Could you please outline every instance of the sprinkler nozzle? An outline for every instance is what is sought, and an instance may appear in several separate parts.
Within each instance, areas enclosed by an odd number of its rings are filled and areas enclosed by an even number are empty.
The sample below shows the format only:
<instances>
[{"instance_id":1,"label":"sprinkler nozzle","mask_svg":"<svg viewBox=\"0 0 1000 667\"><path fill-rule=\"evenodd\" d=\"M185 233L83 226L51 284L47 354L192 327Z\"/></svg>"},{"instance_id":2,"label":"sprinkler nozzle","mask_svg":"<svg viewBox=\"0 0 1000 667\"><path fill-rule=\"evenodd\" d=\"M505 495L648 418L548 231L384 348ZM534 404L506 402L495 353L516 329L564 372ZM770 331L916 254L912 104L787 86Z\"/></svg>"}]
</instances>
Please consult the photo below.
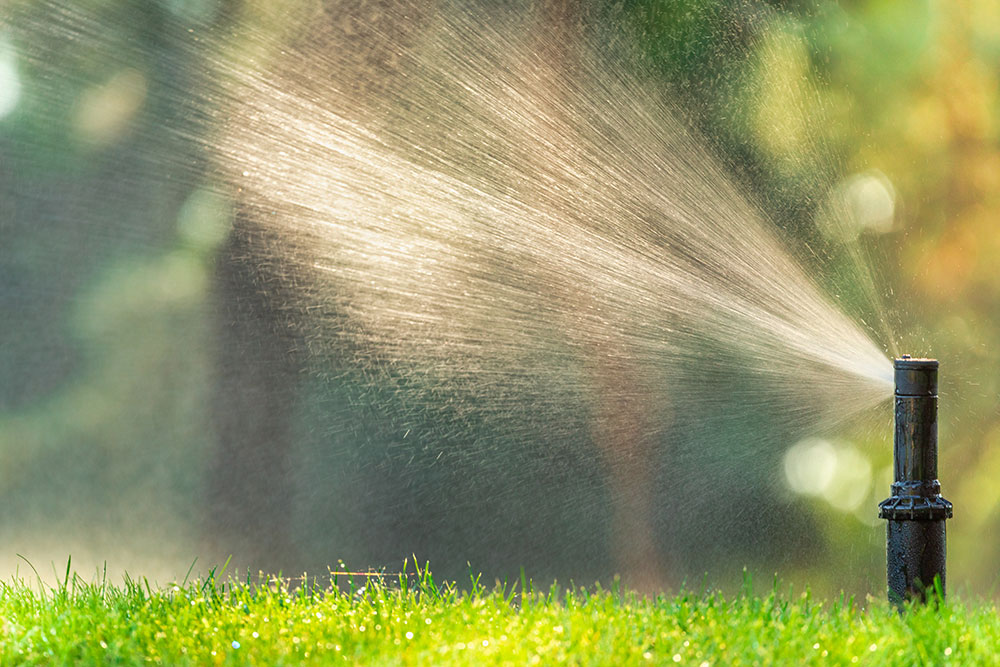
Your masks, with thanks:
<instances>
[{"instance_id":1,"label":"sprinkler nozzle","mask_svg":"<svg viewBox=\"0 0 1000 667\"><path fill-rule=\"evenodd\" d=\"M895 380L894 478L890 497L879 504L879 517L888 520L887 535L887 559L888 593L890 601L898 605L909 599L928 600L938 579L942 595L945 587L946 555L945 520L952 517L952 504L941 496L937 472L937 391L938 361L933 359L915 359L905 355L894 360Z\"/></svg>"}]
</instances>

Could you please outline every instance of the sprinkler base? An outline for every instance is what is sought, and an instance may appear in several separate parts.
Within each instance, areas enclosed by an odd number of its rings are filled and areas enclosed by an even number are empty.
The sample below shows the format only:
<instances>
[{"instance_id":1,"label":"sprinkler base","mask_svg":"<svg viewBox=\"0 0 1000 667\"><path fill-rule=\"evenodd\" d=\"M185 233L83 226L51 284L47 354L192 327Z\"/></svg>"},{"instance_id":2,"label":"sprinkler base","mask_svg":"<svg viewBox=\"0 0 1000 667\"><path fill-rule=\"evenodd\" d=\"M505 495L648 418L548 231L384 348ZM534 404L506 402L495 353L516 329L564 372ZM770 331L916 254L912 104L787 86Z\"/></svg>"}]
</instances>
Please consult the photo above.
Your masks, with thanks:
<instances>
[{"instance_id":1,"label":"sprinkler base","mask_svg":"<svg viewBox=\"0 0 1000 667\"><path fill-rule=\"evenodd\" d=\"M899 521L889 520L887 534L887 574L889 601L898 606L909 599L927 602L933 599L935 589L938 585L942 596L945 589L946 565L945 559L946 547L946 529L944 520L919 521L907 520Z\"/></svg>"}]
</instances>

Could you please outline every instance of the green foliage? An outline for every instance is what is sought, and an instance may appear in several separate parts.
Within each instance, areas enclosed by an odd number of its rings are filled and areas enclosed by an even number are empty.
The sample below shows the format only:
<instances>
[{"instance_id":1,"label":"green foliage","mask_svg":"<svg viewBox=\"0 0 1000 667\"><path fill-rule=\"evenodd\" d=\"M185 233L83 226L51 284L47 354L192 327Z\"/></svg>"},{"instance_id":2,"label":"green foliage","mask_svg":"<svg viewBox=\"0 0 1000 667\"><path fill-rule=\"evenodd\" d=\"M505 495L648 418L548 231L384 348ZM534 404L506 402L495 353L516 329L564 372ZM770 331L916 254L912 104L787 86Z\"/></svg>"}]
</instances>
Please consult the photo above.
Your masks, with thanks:
<instances>
[{"instance_id":1,"label":"green foliage","mask_svg":"<svg viewBox=\"0 0 1000 667\"><path fill-rule=\"evenodd\" d=\"M260 576L255 580L223 579L221 574L160 588L143 579L126 578L122 586L111 585L104 577L90 583L66 570L64 579L51 588L17 579L0 587L0 663L41 664L59 663L274 664L353 662L388 664L643 664L928 664L992 662L1000 635L1000 615L994 605L948 601L899 613L882 601L861 605L846 596L831 603L818 602L807 592L797 596L780 592L777 580L762 594L754 592L751 576L746 573L742 590L731 598L716 592L683 592L675 597L642 598L618 589L582 588L535 590L529 581L486 589L472 576L468 588L436 582L426 567L409 573L404 563L403 573L369 577L331 574L326 586L311 578L294 580Z\"/></svg>"}]
</instances>

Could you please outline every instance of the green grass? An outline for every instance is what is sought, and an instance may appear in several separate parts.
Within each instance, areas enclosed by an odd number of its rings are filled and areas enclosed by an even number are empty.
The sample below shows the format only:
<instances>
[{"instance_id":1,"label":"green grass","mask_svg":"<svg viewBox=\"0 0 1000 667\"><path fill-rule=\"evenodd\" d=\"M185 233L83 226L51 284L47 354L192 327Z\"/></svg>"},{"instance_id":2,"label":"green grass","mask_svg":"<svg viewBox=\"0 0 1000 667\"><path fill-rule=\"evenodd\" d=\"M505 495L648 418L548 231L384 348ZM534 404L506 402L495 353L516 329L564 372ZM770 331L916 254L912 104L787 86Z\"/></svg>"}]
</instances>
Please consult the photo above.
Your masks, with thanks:
<instances>
[{"instance_id":1,"label":"green grass","mask_svg":"<svg viewBox=\"0 0 1000 667\"><path fill-rule=\"evenodd\" d=\"M739 595L688 592L652 600L602 588L533 591L521 596L524 582L487 589L474 580L460 586L436 583L426 570L382 581L340 577L337 583L294 585L276 580L222 582L221 577L158 588L143 580L126 579L122 587L69 575L69 566L64 581L54 586L15 580L0 589L0 664L116 663L213 664L304 664L341 662L375 664L642 664L727 665L750 664L995 664L1000 643L1000 615L994 605L955 602L909 610L901 616L883 602L856 603L848 598L825 604L805 595L782 594L775 584L762 594L754 593L748 577Z\"/></svg>"}]
</instances>

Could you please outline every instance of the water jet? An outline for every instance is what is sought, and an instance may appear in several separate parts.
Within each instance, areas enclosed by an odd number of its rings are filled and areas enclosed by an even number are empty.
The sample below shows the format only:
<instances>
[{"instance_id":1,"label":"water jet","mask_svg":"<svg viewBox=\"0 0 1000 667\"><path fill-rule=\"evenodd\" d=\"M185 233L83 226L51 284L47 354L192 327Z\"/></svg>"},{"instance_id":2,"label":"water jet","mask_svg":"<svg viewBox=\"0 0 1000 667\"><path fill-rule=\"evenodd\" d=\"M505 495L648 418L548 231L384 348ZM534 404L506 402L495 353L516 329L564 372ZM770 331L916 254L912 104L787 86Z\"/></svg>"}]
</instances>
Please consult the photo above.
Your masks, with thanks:
<instances>
[{"instance_id":1,"label":"water jet","mask_svg":"<svg viewBox=\"0 0 1000 667\"><path fill-rule=\"evenodd\" d=\"M749 552L762 561L789 557L788 545L806 546L778 512L785 500L765 489L777 447L883 403L891 390L890 363L847 307L883 321L867 266L833 245L805 253L810 216L758 191L749 173L766 172L772 158L735 149L716 141L715 112L656 75L614 21L592 21L582 2L579 17L556 16L555 3L399 3L343 1L249 12L238 28L159 20L125 43L159 35L155 56L126 59L103 14L53 1L17 24L21 56L36 64L45 85L40 126L77 123L56 113L76 99L106 101L112 93L136 97L141 73L151 102L119 122L120 144L106 144L108 170L126 153L149 170L94 171L92 191L105 195L61 204L59 169L17 197L19 212L51 197L68 234L161 240L165 269L134 268L150 284L149 299L134 297L132 273L112 272L96 298L81 290L90 269L69 281L55 236L33 231L48 209L20 222L27 247L48 247L38 293L57 288L80 314L81 349L144 352L110 334L121 329L145 340L149 328L125 304L120 327L102 304L165 301L160 285L192 284L174 342L201 341L204 351L190 355L190 383L210 396L210 409L183 398L182 438L164 428L153 404L125 412L144 422L91 416L91 406L129 405L135 363L93 363L127 370L90 381L81 398L80 427L118 452L156 437L189 444L155 448L186 464L189 452L212 451L203 495L182 493L186 517L204 509L204 543L264 569L322 567L332 552L355 563L391 566L414 551L434 561L437 573L460 575L469 561L498 576L519 569L590 580L624 570L626 582L702 574L709 549L722 568L734 554ZM51 64L39 44L51 42L107 54L105 69L83 70L68 58ZM59 154L62 135L44 133L14 150L23 165L48 167L35 156ZM756 488L754 531L739 532L719 497L745 498ZM161 182L171 184L159 233L151 233L146 194ZM702 39L709 52L733 41L728 17ZM816 203L835 174L801 173ZM190 144L198 159L158 150ZM191 394L164 383L163 400ZM159 307L165 322L175 320L172 300ZM39 446L37 477L48 480ZM676 503L699 510L679 518ZM50 431L38 418L38 443ZM738 48L733 65L749 60Z\"/></svg>"},{"instance_id":2,"label":"water jet","mask_svg":"<svg viewBox=\"0 0 1000 667\"><path fill-rule=\"evenodd\" d=\"M938 361L933 359L917 359L904 355L894 361L895 394L894 477L890 497L879 504L879 517L888 520L887 535L887 575L889 600L898 606L910 599L926 601L939 582L941 595L945 590L946 540L945 520L952 517L952 504L941 496L940 484L937 478L937 403Z\"/></svg>"}]
</instances>

